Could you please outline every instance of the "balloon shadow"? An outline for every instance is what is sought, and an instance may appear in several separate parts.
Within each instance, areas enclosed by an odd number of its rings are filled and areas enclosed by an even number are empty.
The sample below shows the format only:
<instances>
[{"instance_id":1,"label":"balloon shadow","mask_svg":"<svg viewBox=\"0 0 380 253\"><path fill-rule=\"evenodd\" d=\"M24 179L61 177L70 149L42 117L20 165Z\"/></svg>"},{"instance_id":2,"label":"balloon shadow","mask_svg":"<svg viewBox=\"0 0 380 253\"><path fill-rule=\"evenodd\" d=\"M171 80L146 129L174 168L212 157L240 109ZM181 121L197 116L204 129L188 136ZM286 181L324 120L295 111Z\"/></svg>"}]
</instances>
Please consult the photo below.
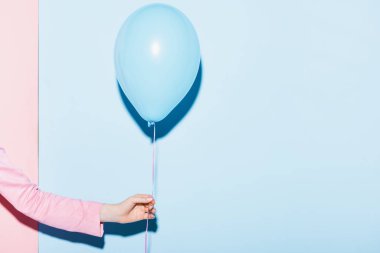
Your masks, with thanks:
<instances>
[{"instance_id":1,"label":"balloon shadow","mask_svg":"<svg viewBox=\"0 0 380 253\"><path fill-rule=\"evenodd\" d=\"M170 112L168 116L161 121L156 123L156 139L159 139L165 137L184 117L190 110L194 103L198 95L201 86L203 69L201 60L198 70L196 78L190 90L177 106ZM141 117L126 96L117 80L116 81L118 87L119 93L122 101L127 110L137 124L146 136L152 138L152 130L148 126L147 122Z\"/></svg>"},{"instance_id":2,"label":"balloon shadow","mask_svg":"<svg viewBox=\"0 0 380 253\"><path fill-rule=\"evenodd\" d=\"M142 220L137 222L125 224L113 223L104 223L104 237L98 237L80 233L74 232L70 232L52 227L44 224L39 224L39 231L44 234L57 238L75 243L86 244L90 246L102 249L105 247L105 237L108 235L114 235L126 237L134 235L145 232L146 228L146 220ZM149 221L149 225L148 232L156 232L158 229L157 218Z\"/></svg>"}]
</instances>

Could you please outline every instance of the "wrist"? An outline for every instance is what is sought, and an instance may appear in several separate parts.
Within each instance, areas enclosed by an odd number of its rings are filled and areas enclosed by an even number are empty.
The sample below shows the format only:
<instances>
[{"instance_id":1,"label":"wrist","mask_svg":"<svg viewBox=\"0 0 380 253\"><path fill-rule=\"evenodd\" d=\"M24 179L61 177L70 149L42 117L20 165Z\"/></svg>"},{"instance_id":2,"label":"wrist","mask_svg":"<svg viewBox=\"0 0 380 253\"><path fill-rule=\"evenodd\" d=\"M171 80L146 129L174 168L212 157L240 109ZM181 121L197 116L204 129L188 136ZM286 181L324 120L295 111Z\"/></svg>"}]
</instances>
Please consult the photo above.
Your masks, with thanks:
<instances>
[{"instance_id":1,"label":"wrist","mask_svg":"<svg viewBox=\"0 0 380 253\"><path fill-rule=\"evenodd\" d=\"M103 204L100 211L100 221L103 222L118 222L117 217L115 217L115 212L116 206L111 204Z\"/></svg>"}]
</instances>

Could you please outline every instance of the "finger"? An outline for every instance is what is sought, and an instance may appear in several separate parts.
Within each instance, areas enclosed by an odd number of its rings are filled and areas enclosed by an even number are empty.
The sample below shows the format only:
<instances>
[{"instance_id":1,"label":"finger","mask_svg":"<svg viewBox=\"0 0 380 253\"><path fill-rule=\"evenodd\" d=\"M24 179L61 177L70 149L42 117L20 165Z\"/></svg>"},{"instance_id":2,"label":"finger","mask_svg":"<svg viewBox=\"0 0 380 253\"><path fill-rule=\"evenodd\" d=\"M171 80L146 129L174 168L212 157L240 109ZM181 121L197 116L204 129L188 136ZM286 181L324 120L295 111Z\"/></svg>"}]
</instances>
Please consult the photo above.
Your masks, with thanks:
<instances>
[{"instance_id":1,"label":"finger","mask_svg":"<svg viewBox=\"0 0 380 253\"><path fill-rule=\"evenodd\" d=\"M145 213L153 213L157 210L153 207L152 208L145 207L144 210Z\"/></svg>"},{"instance_id":2,"label":"finger","mask_svg":"<svg viewBox=\"0 0 380 253\"><path fill-rule=\"evenodd\" d=\"M146 213L145 215L144 213L144 219L154 219L155 217L155 215L154 214L150 214Z\"/></svg>"},{"instance_id":3,"label":"finger","mask_svg":"<svg viewBox=\"0 0 380 253\"><path fill-rule=\"evenodd\" d=\"M153 198L153 196L149 194L136 194L131 197L134 197L145 198L149 198L149 197Z\"/></svg>"},{"instance_id":4,"label":"finger","mask_svg":"<svg viewBox=\"0 0 380 253\"><path fill-rule=\"evenodd\" d=\"M131 198L132 202L135 204L147 204L153 200L153 198L151 197L135 197L135 196Z\"/></svg>"},{"instance_id":5,"label":"finger","mask_svg":"<svg viewBox=\"0 0 380 253\"><path fill-rule=\"evenodd\" d=\"M143 205L147 206L154 206L156 202L155 201L153 198L152 201L149 202Z\"/></svg>"}]
</instances>

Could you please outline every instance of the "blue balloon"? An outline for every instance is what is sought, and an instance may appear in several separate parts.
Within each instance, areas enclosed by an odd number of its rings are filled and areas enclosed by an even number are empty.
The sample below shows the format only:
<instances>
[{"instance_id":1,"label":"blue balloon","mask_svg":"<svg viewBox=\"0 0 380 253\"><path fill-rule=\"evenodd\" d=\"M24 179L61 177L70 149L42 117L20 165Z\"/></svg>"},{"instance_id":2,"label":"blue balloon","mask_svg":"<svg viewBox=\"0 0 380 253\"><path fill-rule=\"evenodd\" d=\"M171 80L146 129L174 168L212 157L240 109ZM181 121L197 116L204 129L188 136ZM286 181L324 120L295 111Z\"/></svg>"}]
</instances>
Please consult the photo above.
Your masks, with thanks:
<instances>
[{"instance_id":1,"label":"blue balloon","mask_svg":"<svg viewBox=\"0 0 380 253\"><path fill-rule=\"evenodd\" d=\"M149 122L158 122L165 118L187 94L196 78L200 62L200 48L196 31L187 17L177 9L163 4L151 4L139 9L130 15L120 29L115 46L115 57L116 77L123 91L142 118Z\"/></svg>"}]
</instances>

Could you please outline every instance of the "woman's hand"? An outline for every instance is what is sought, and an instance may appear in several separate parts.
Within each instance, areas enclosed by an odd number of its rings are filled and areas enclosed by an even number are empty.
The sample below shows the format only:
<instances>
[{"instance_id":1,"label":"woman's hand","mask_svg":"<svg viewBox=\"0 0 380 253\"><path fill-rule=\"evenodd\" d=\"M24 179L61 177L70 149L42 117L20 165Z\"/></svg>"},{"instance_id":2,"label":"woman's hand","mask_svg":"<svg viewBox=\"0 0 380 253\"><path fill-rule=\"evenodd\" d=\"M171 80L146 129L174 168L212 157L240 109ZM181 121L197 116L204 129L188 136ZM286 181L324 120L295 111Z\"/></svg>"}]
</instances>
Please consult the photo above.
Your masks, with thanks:
<instances>
[{"instance_id":1,"label":"woman's hand","mask_svg":"<svg viewBox=\"0 0 380 253\"><path fill-rule=\"evenodd\" d=\"M136 195L132 196L122 202L118 204L103 204L100 213L100 222L108 222L127 223L134 222L145 219L154 219L156 210L154 207L155 201L151 195L141 194Z\"/></svg>"}]
</instances>

